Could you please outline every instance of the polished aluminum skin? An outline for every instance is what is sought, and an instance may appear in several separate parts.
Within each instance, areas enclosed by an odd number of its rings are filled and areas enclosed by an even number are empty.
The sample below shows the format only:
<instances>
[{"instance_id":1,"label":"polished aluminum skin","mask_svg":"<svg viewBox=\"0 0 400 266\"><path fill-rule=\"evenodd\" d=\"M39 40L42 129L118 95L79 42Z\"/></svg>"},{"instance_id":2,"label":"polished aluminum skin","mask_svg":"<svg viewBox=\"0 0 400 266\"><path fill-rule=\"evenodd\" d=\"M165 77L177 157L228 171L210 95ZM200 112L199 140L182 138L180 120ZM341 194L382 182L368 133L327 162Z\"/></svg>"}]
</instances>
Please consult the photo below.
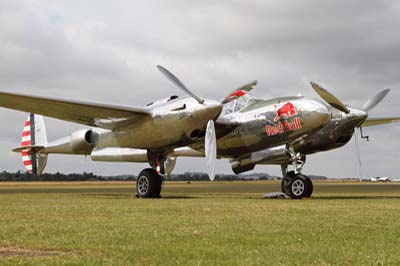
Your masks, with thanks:
<instances>
[{"instance_id":1,"label":"polished aluminum skin","mask_svg":"<svg viewBox=\"0 0 400 266\"><path fill-rule=\"evenodd\" d=\"M16 152L27 151L44 155L53 153L90 155L93 161L132 162L148 162L154 170L161 164L161 172L171 173L175 165L176 158L181 156L204 157L207 149L207 161L211 180L215 170L215 157L229 159L235 174L253 169L256 164L278 164L282 165L304 163L307 154L338 148L346 144L353 136L355 128L400 121L399 117L372 119L368 119L368 111L374 107L385 97L389 90L382 91L364 105L364 109L350 108L316 83L310 84L325 102L299 97L286 97L266 100L252 97L249 92L257 85L256 81L241 87L219 101L199 97L191 91L175 76L163 67L158 66L160 72L190 97L181 97L174 96L149 104L144 108L124 107L11 93L7 92L0 92L0 106L7 108L28 112L86 125L93 128L79 130L64 138L52 142L15 148Z\"/></svg>"}]
</instances>

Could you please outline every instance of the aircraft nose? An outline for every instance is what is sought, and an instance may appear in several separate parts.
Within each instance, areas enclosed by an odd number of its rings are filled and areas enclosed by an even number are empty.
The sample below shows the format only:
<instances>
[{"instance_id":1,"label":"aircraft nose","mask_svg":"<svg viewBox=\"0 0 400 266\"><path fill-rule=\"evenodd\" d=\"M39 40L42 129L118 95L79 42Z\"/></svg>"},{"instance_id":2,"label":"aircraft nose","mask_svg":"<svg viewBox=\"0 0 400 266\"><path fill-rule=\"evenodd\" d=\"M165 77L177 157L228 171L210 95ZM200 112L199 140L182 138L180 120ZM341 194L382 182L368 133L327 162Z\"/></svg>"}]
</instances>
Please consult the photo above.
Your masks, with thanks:
<instances>
[{"instance_id":1,"label":"aircraft nose","mask_svg":"<svg viewBox=\"0 0 400 266\"><path fill-rule=\"evenodd\" d=\"M368 116L367 112L366 112L363 110L361 110L353 108L349 108L350 112L350 113L345 115L348 117L355 117L361 120L365 120Z\"/></svg>"},{"instance_id":2,"label":"aircraft nose","mask_svg":"<svg viewBox=\"0 0 400 266\"><path fill-rule=\"evenodd\" d=\"M205 100L204 104L206 107L206 113L208 113L210 115L211 119L215 120L220 114L222 110L223 107L221 103L213 100Z\"/></svg>"},{"instance_id":3,"label":"aircraft nose","mask_svg":"<svg viewBox=\"0 0 400 266\"><path fill-rule=\"evenodd\" d=\"M217 119L221 112L223 107L221 103L216 101L207 99L208 100L205 100L203 104L199 104L200 109L198 110L197 115L198 113L200 119L205 123L206 123L210 120L214 120Z\"/></svg>"},{"instance_id":4,"label":"aircraft nose","mask_svg":"<svg viewBox=\"0 0 400 266\"><path fill-rule=\"evenodd\" d=\"M350 112L347 114L343 114L342 116L343 120L349 127L353 127L360 126L368 117L368 113L363 110L361 110L353 108L349 108Z\"/></svg>"}]
</instances>

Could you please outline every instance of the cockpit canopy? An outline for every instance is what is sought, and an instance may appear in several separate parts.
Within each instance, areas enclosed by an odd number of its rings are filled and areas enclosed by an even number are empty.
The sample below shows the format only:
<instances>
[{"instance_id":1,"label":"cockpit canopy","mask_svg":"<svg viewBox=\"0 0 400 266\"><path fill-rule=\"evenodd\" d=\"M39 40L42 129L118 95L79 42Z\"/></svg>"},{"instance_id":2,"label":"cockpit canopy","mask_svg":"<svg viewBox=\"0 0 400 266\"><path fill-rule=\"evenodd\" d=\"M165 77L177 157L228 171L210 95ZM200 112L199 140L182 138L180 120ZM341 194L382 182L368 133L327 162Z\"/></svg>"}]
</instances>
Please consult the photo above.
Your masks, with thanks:
<instances>
[{"instance_id":1,"label":"cockpit canopy","mask_svg":"<svg viewBox=\"0 0 400 266\"><path fill-rule=\"evenodd\" d=\"M253 95L252 97L247 91L241 90L237 90L232 93L224 99L223 104L224 102L222 114L225 115L238 112L239 111L246 107L251 99L253 99Z\"/></svg>"}]
</instances>

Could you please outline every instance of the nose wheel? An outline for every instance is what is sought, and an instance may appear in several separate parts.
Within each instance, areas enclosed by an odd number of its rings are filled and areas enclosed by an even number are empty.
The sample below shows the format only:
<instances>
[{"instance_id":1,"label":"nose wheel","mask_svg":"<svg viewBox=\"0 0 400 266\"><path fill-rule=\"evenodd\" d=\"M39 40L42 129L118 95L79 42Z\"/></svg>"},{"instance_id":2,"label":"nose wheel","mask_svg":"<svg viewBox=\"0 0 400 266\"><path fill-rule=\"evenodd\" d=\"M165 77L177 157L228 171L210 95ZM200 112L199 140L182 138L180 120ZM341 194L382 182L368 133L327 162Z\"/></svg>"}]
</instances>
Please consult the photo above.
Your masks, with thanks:
<instances>
[{"instance_id":1,"label":"nose wheel","mask_svg":"<svg viewBox=\"0 0 400 266\"><path fill-rule=\"evenodd\" d=\"M293 199L310 198L313 192L313 184L310 178L307 176L300 174L295 174L294 171L290 171L292 172L288 172L286 176L282 179L281 188L283 193L284 193Z\"/></svg>"}]
</instances>

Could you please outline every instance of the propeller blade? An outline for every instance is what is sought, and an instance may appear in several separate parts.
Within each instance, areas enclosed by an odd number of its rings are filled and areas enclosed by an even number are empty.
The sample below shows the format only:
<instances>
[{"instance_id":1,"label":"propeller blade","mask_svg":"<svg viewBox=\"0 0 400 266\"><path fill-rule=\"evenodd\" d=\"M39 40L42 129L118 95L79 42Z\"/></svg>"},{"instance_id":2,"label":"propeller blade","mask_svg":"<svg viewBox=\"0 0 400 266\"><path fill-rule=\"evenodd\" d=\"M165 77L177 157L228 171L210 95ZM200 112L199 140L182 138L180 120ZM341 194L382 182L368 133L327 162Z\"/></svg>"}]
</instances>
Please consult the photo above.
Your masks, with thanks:
<instances>
[{"instance_id":1,"label":"propeller blade","mask_svg":"<svg viewBox=\"0 0 400 266\"><path fill-rule=\"evenodd\" d=\"M341 111L346 113L346 114L350 112L350 110L339 100L332 94L323 88L319 85L313 82L310 82L310 83L312 87L319 96L323 99L329 104L333 107Z\"/></svg>"},{"instance_id":2,"label":"propeller blade","mask_svg":"<svg viewBox=\"0 0 400 266\"><path fill-rule=\"evenodd\" d=\"M258 83L258 81L256 80L254 81L253 81L240 87L240 88L235 89L237 90L232 91L232 93L236 91L241 90L249 92L254 89L254 88Z\"/></svg>"},{"instance_id":3,"label":"propeller blade","mask_svg":"<svg viewBox=\"0 0 400 266\"><path fill-rule=\"evenodd\" d=\"M242 86L241 87L234 90L227 96L219 101L223 104L224 104L228 102L233 98L231 97L235 97L238 92L242 92L241 93L245 92L249 92L254 89L258 82L259 81L255 81L251 82Z\"/></svg>"},{"instance_id":4,"label":"propeller blade","mask_svg":"<svg viewBox=\"0 0 400 266\"><path fill-rule=\"evenodd\" d=\"M187 88L175 75L165 68L159 65L157 65L158 70L169 80L182 90L187 94L196 100L201 104L205 103L204 102L204 99L196 95Z\"/></svg>"},{"instance_id":5,"label":"propeller blade","mask_svg":"<svg viewBox=\"0 0 400 266\"><path fill-rule=\"evenodd\" d=\"M390 91L390 89L387 89L380 92L374 97L366 102L363 107L363 110L367 112L369 111L381 102Z\"/></svg>"},{"instance_id":6,"label":"propeller blade","mask_svg":"<svg viewBox=\"0 0 400 266\"><path fill-rule=\"evenodd\" d=\"M205 153L207 169L209 177L211 181L214 181L215 177L215 170L217 151L216 135L215 131L214 122L213 120L210 120L207 125L206 133L205 138Z\"/></svg>"}]
</instances>

